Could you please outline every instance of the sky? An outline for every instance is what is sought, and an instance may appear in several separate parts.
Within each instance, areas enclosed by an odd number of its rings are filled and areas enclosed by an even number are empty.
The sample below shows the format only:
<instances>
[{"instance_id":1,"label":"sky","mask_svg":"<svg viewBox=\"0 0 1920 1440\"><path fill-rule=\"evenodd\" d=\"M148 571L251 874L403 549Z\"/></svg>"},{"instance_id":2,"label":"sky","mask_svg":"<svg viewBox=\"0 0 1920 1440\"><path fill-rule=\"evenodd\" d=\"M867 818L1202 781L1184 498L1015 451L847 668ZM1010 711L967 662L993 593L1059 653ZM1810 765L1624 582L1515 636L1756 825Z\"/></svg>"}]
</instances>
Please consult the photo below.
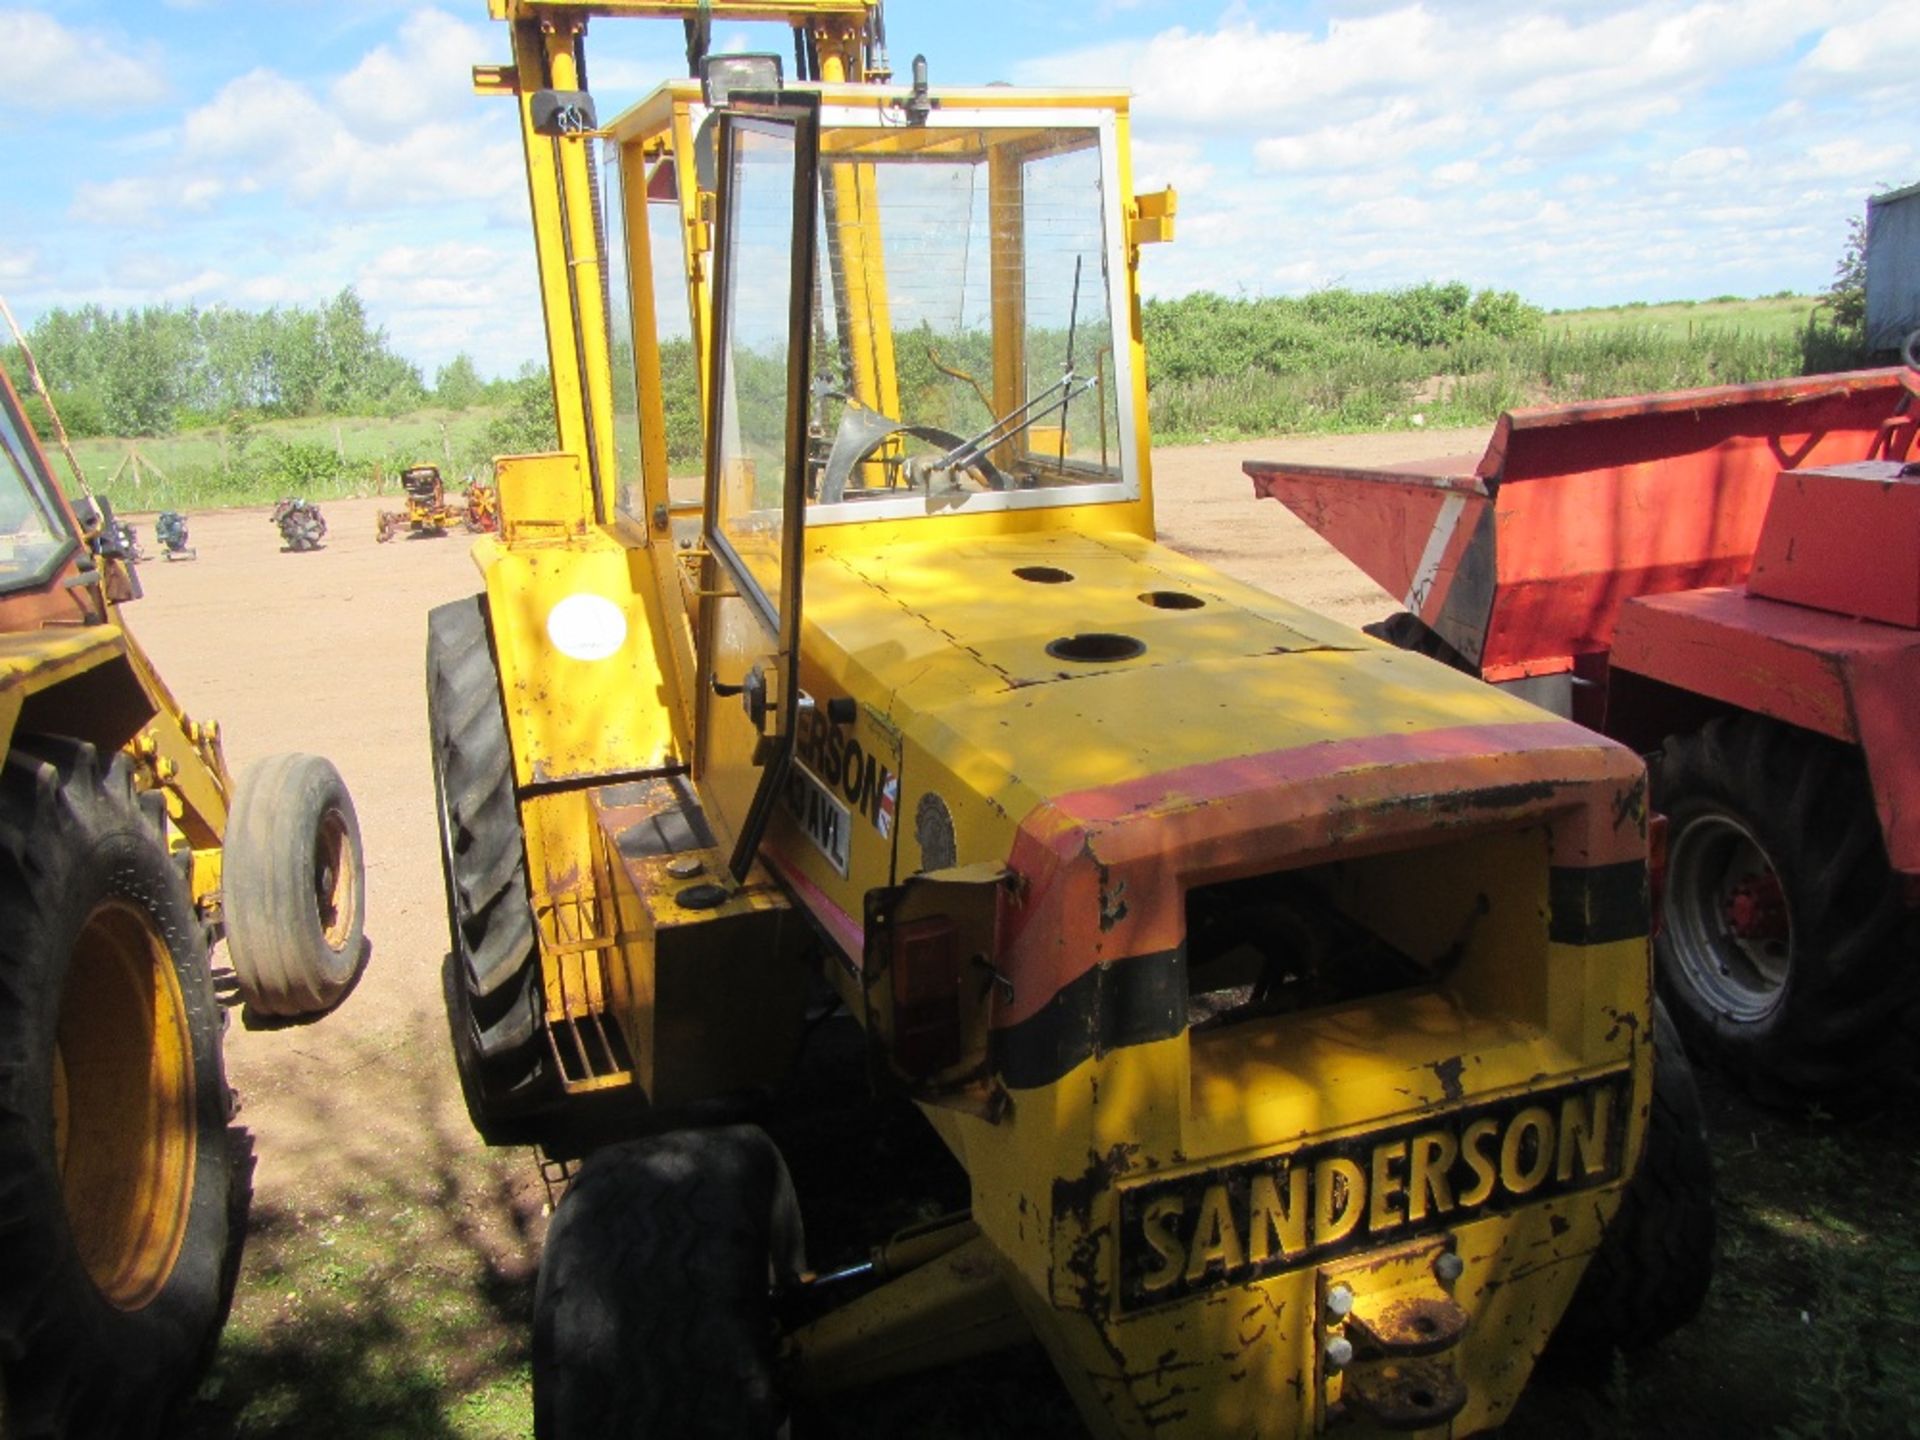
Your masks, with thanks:
<instances>
[{"instance_id":1,"label":"sky","mask_svg":"<svg viewBox=\"0 0 1920 1440\"><path fill-rule=\"evenodd\" d=\"M1558 307L1824 290L1867 196L1920 181L1920 7L1914 0L1415 0L1232 3L891 0L886 21L896 75L925 52L934 82L1123 86L1134 94L1136 187L1179 190L1178 239L1143 255L1145 293L1284 294L1458 280ZM479 0L440 5L340 0L0 0L0 288L24 324L55 305L315 304L352 285L396 348L428 373L462 351L495 376L544 355L522 168L511 102L471 94L469 67L507 59L506 35ZM604 117L685 68L679 26L659 21L595 22L588 39L589 73ZM715 49L792 49L782 28L720 25Z\"/></svg>"}]
</instances>

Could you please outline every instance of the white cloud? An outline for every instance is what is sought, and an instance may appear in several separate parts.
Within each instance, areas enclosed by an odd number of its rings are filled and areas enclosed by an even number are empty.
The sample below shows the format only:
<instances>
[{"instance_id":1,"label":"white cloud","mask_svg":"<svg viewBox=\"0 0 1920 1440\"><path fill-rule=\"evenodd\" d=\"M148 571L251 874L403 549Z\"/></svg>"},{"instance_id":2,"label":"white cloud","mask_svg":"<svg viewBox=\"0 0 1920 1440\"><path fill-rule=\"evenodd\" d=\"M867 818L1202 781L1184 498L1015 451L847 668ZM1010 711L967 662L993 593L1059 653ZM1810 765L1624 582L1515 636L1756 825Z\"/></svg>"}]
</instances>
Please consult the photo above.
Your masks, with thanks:
<instances>
[{"instance_id":1,"label":"white cloud","mask_svg":"<svg viewBox=\"0 0 1920 1440\"><path fill-rule=\"evenodd\" d=\"M1554 304L1822 286L1845 227L1872 187L1917 178L1920 144L1908 118L1920 92L1920 30L1904 0L1492 0L1469 7L1424 0L1333 0L1322 21L1278 20L1273 6L1231 5L1218 18L1029 62L1018 78L1037 83L1119 77L1135 91L1135 134L1164 154L1190 154L1211 169L1209 186L1182 209L1181 243L1147 261L1149 290L1307 288L1316 284L1399 285L1433 277L1515 289ZM1840 76L1880 84L1865 101Z\"/></svg>"},{"instance_id":2,"label":"white cloud","mask_svg":"<svg viewBox=\"0 0 1920 1440\"><path fill-rule=\"evenodd\" d=\"M164 219L169 212L205 213L229 188L217 179L201 177L184 180L150 175L135 175L102 182L82 182L76 186L69 210L69 217L86 224L106 226L144 226Z\"/></svg>"},{"instance_id":3,"label":"white cloud","mask_svg":"<svg viewBox=\"0 0 1920 1440\"><path fill-rule=\"evenodd\" d=\"M183 174L231 186L283 191L297 203L372 211L401 209L448 200L497 201L518 189L520 165L509 106L491 118L473 108L483 103L463 93L456 103L447 92L429 107L422 96L386 100L389 116L408 111L414 118L375 125L358 103L387 93L378 80L392 59L382 48L335 87L334 104L325 102L307 86L269 69L257 69L232 81L185 118L175 165Z\"/></svg>"},{"instance_id":4,"label":"white cloud","mask_svg":"<svg viewBox=\"0 0 1920 1440\"><path fill-rule=\"evenodd\" d=\"M1214 175L1214 167L1203 158L1202 148L1193 142L1164 142L1136 138L1132 147L1132 172L1136 193L1146 193L1171 185L1182 195L1200 194L1207 189Z\"/></svg>"},{"instance_id":5,"label":"white cloud","mask_svg":"<svg viewBox=\"0 0 1920 1440\"><path fill-rule=\"evenodd\" d=\"M37 250L0 247L0 284L10 285L30 280L36 273L38 254Z\"/></svg>"},{"instance_id":6,"label":"white cloud","mask_svg":"<svg viewBox=\"0 0 1920 1440\"><path fill-rule=\"evenodd\" d=\"M1857 90L1884 87L1901 90L1910 104L1920 91L1920 29L1910 0L1893 0L1861 16L1830 26L1796 68L1795 81L1804 89L1844 88Z\"/></svg>"},{"instance_id":7,"label":"white cloud","mask_svg":"<svg viewBox=\"0 0 1920 1440\"><path fill-rule=\"evenodd\" d=\"M1437 165L1431 172L1430 177L1435 184L1450 187L1473 184L1479 181L1483 173L1481 165L1475 160L1468 159Z\"/></svg>"},{"instance_id":8,"label":"white cloud","mask_svg":"<svg viewBox=\"0 0 1920 1440\"><path fill-rule=\"evenodd\" d=\"M0 56L5 56L7 118L16 121L33 112L116 110L141 106L162 99L167 92L164 70L155 54L134 54L115 36L103 30L72 28L40 10L0 9Z\"/></svg>"},{"instance_id":9,"label":"white cloud","mask_svg":"<svg viewBox=\"0 0 1920 1440\"><path fill-rule=\"evenodd\" d=\"M330 87L334 110L349 128L372 140L391 134L394 130L462 112L471 101L471 66L498 49L498 37L437 9L412 13L401 25L398 46L380 44Z\"/></svg>"},{"instance_id":10,"label":"white cloud","mask_svg":"<svg viewBox=\"0 0 1920 1440\"><path fill-rule=\"evenodd\" d=\"M1462 141L1470 130L1470 120L1460 113L1445 113L1423 118L1415 102L1401 97L1372 114L1349 123L1325 126L1304 134L1272 137L1257 141L1253 149L1256 168L1262 171L1313 171L1348 172L1400 161L1412 153Z\"/></svg>"}]
</instances>

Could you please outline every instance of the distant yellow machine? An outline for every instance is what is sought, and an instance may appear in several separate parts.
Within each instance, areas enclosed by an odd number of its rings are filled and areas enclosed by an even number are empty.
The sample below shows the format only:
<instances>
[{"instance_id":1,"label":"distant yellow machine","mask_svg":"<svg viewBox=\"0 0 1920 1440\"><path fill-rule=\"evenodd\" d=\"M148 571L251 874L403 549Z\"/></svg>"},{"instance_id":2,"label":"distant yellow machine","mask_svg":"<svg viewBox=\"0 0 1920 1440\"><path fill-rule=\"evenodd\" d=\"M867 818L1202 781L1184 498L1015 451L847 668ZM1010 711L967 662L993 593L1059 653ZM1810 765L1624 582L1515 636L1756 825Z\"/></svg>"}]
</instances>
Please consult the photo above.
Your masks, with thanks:
<instances>
[{"instance_id":1,"label":"distant yellow machine","mask_svg":"<svg viewBox=\"0 0 1920 1440\"><path fill-rule=\"evenodd\" d=\"M364 869L353 803L332 764L314 755L276 755L231 781L216 724L187 718L126 626L121 602L138 594L124 550L105 534L111 511L89 505L84 527L52 474L4 374L0 374L0 1032L0 1434L10 1436L151 1436L196 1386L227 1314L245 1232L253 1160L222 1065L224 1023L211 976L211 948L224 937L240 995L254 1014L290 1020L324 1013L346 994L363 963Z\"/></svg>"},{"instance_id":2,"label":"distant yellow machine","mask_svg":"<svg viewBox=\"0 0 1920 1440\"><path fill-rule=\"evenodd\" d=\"M376 539L384 544L402 533L441 536L452 526L463 521L466 508L449 503L438 466L420 463L402 470L400 480L406 499L406 508L402 511L379 511L376 518Z\"/></svg>"},{"instance_id":3,"label":"distant yellow machine","mask_svg":"<svg viewBox=\"0 0 1920 1440\"><path fill-rule=\"evenodd\" d=\"M1095 90L941 89L889 76L877 3L490 3L512 32L513 63L476 70L478 88L513 99L522 118L560 449L497 461L502 532L475 544L483 591L431 614L426 681L452 932L445 992L471 1116L487 1138L584 1158L550 1229L535 1306L537 1432L774 1434L791 1404L1037 1337L1099 1435L1467 1434L1502 1422L1545 1343L1645 1344L1692 1315L1708 1282L1711 1178L1688 1072L1649 994L1645 778L1637 757L1592 733L1244 585L1156 544L1137 275L1143 246L1172 237L1174 195L1134 193L1126 97ZM736 1118L788 1072L813 994L834 996L865 1028L873 1079L912 1098L965 1175L966 1211L875 1244L873 1259L819 1275L806 1263L797 1197L772 1141ZM588 16L683 17L696 72L606 120L582 87ZM708 24L785 20L799 58L704 53ZM692 461L670 416L703 416Z\"/></svg>"}]
</instances>

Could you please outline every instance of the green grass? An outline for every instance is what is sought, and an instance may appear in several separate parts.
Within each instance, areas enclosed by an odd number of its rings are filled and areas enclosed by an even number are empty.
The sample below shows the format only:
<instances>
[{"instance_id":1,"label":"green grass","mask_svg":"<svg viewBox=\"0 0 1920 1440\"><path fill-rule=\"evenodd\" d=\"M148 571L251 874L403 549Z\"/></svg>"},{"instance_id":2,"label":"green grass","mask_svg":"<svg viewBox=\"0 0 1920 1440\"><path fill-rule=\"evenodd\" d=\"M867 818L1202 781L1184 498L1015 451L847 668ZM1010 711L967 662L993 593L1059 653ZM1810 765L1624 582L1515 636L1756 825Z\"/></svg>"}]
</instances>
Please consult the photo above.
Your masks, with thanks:
<instances>
[{"instance_id":1,"label":"green grass","mask_svg":"<svg viewBox=\"0 0 1920 1440\"><path fill-rule=\"evenodd\" d=\"M1598 330L1646 330L1665 335L1692 336L1711 328L1775 337L1797 336L1821 304L1821 297L1780 295L1751 299L1726 298L1704 301L1680 301L1548 312L1543 328L1576 337Z\"/></svg>"},{"instance_id":2,"label":"green grass","mask_svg":"<svg viewBox=\"0 0 1920 1440\"><path fill-rule=\"evenodd\" d=\"M1276 434L1491 425L1503 410L1722 384L1736 384L1850 368L1864 362L1850 334L1833 329L1810 297L1777 297L1506 316L1496 329L1460 322L1423 345L1382 340L1378 316L1359 329L1342 316L1318 317L1305 301L1226 302L1209 297L1185 315L1149 309L1150 413L1156 439L1167 444L1254 438ZM1169 360L1154 359L1155 319L1174 334L1178 348Z\"/></svg>"},{"instance_id":3,"label":"green grass","mask_svg":"<svg viewBox=\"0 0 1920 1440\"><path fill-rule=\"evenodd\" d=\"M1491 425L1503 410L1851 368L1863 362L1847 333L1833 329L1815 297L1791 296L1650 304L1545 313L1510 294L1430 284L1391 292L1324 291L1300 298L1235 299L1203 294L1143 307L1151 386L1148 408L1156 441L1176 444L1288 434ZM125 512L267 503L292 493L319 500L392 492L398 469L421 459L440 463L452 486L489 460L489 429L524 431L545 405L543 393L506 407L421 411L397 418L324 418L192 431L158 439L81 441L75 446L90 482ZM679 452L698 445L682 433L697 412L680 402L670 418ZM674 353L670 377L691 394L691 355ZM159 468L135 484L129 453Z\"/></svg>"},{"instance_id":4,"label":"green grass","mask_svg":"<svg viewBox=\"0 0 1920 1440\"><path fill-rule=\"evenodd\" d=\"M122 511L190 510L272 502L294 492L319 500L394 492L399 469L418 461L439 464L453 489L486 459L485 431L500 410L478 408L461 411L426 409L399 418L351 417L266 421L239 429L220 427L136 440L101 438L74 441L73 449L90 485ZM143 463L143 478L136 482L130 456Z\"/></svg>"}]
</instances>

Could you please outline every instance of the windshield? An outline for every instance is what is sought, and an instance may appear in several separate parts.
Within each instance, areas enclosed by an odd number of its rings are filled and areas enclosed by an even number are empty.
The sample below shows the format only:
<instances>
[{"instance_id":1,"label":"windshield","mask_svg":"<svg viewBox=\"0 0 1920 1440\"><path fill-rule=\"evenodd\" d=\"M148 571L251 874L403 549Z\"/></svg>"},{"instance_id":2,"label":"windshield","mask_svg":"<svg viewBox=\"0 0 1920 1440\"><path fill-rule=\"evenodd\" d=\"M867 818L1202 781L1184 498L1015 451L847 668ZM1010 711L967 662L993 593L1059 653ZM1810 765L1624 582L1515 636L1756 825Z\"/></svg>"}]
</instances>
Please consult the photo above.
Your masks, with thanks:
<instances>
[{"instance_id":1,"label":"windshield","mask_svg":"<svg viewBox=\"0 0 1920 1440\"><path fill-rule=\"evenodd\" d=\"M1028 124L1012 113L988 123L937 111L926 127L836 125L822 132L808 524L1132 497L1130 443L1125 444L1109 270L1114 258L1106 224L1109 148L1103 127Z\"/></svg>"},{"instance_id":2,"label":"windshield","mask_svg":"<svg viewBox=\"0 0 1920 1440\"><path fill-rule=\"evenodd\" d=\"M63 560L75 542L40 476L36 453L10 385L0 379L0 497L0 594L41 584Z\"/></svg>"}]
</instances>

